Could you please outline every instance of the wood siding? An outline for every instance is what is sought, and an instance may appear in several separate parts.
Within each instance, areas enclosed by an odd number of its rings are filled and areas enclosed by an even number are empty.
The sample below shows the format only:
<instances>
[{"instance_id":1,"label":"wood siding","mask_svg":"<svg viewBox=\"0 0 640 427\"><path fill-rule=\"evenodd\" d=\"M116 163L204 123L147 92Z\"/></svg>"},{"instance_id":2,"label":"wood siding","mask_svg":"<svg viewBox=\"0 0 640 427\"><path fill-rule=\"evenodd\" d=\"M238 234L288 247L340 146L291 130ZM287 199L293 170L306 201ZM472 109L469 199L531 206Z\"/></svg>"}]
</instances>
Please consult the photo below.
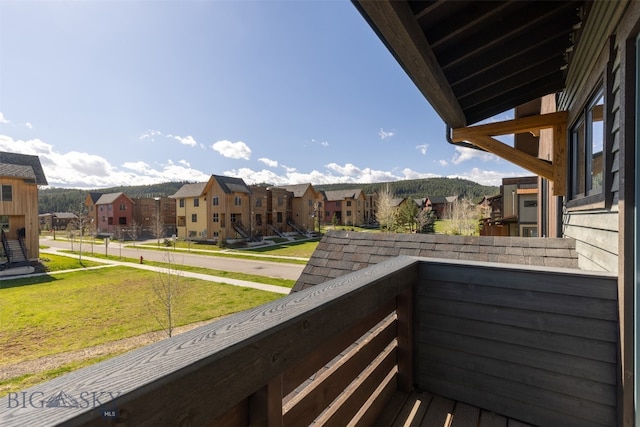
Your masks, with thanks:
<instances>
[{"instance_id":1,"label":"wood siding","mask_svg":"<svg viewBox=\"0 0 640 427\"><path fill-rule=\"evenodd\" d=\"M468 263L438 262L434 261L420 263L416 310L417 382L421 389L478 406L537 425L560 426L616 426L617 354L617 303L616 277L610 274L600 275L563 269L524 269L507 265L495 266Z\"/></svg>"},{"instance_id":2,"label":"wood siding","mask_svg":"<svg viewBox=\"0 0 640 427\"><path fill-rule=\"evenodd\" d=\"M18 240L18 229L25 228L25 242L27 249L27 258L31 260L36 260L39 255L39 228L38 205L38 188L35 183L25 182L23 178L1 177L0 184L12 186L12 201L0 201L0 215L9 215L9 232L7 237L14 240Z\"/></svg>"},{"instance_id":3,"label":"wood siding","mask_svg":"<svg viewBox=\"0 0 640 427\"><path fill-rule=\"evenodd\" d=\"M611 35L615 33L616 27L626 7L627 2L594 2L588 20L585 24L578 50L575 52L574 61L567 79L567 88L559 97L559 110L570 110L570 126L584 106L587 95L591 93L604 76L606 97L605 136L604 153L606 161L604 173L604 200L594 205L588 205L577 208L565 208L563 218L563 235L575 239L580 269L618 272L618 208L620 180L620 131L623 120L620 115L621 107L621 47L617 45L609 46Z\"/></svg>"}]
</instances>

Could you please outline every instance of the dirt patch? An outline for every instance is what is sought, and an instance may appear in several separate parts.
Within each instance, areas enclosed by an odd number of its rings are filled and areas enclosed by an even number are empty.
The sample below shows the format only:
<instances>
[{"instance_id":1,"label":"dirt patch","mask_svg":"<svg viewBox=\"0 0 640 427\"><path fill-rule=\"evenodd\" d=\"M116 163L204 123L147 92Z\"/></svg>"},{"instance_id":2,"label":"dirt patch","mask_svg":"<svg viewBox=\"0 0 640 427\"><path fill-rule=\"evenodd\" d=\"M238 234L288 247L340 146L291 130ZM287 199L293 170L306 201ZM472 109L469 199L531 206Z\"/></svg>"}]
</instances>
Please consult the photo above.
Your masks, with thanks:
<instances>
[{"instance_id":1,"label":"dirt patch","mask_svg":"<svg viewBox=\"0 0 640 427\"><path fill-rule=\"evenodd\" d=\"M119 340L95 346L80 350L72 351L44 357L33 360L0 366L0 381L6 380L28 374L33 374L58 368L73 362L77 362L111 354L124 352L165 339L168 336L162 331L158 331L129 338ZM213 322L218 319L213 319L182 326L174 329L174 335L182 333L202 325Z\"/></svg>"}]
</instances>

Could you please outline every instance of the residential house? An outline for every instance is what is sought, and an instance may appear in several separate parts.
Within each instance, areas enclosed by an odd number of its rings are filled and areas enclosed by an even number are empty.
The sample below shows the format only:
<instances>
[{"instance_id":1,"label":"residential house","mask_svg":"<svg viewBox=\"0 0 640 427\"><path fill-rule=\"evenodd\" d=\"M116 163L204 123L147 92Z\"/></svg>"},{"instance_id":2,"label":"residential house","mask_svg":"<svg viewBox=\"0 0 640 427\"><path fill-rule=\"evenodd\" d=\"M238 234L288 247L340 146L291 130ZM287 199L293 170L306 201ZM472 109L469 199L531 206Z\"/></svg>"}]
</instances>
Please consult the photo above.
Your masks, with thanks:
<instances>
[{"instance_id":1,"label":"residential house","mask_svg":"<svg viewBox=\"0 0 640 427\"><path fill-rule=\"evenodd\" d=\"M0 152L0 230L2 244L0 248L0 264L6 266L11 264L37 260L39 255L38 186L48 184L38 156L27 155L7 152Z\"/></svg>"},{"instance_id":2,"label":"residential house","mask_svg":"<svg viewBox=\"0 0 640 427\"><path fill-rule=\"evenodd\" d=\"M378 196L378 192L373 192L375 193L367 194L365 196L364 222L364 224L372 225L377 223L376 215L376 211Z\"/></svg>"},{"instance_id":3,"label":"residential house","mask_svg":"<svg viewBox=\"0 0 640 427\"><path fill-rule=\"evenodd\" d=\"M361 189L348 189L346 190L339 190L323 191L324 218L323 222L326 224L331 224L335 221L340 225L362 225L365 221L365 215L366 199L365 195Z\"/></svg>"},{"instance_id":4,"label":"residential house","mask_svg":"<svg viewBox=\"0 0 640 427\"><path fill-rule=\"evenodd\" d=\"M228 239L247 238L251 237L250 223L251 215L251 191L244 181L240 178L212 175L204 188L203 193L207 201L207 238L215 240L221 239Z\"/></svg>"},{"instance_id":5,"label":"residential house","mask_svg":"<svg viewBox=\"0 0 640 427\"><path fill-rule=\"evenodd\" d=\"M268 199L267 197L268 207L267 226L273 235L274 234L284 236L284 233L290 232L292 229L290 225L292 214L293 193L282 187L269 187L268 190Z\"/></svg>"},{"instance_id":6,"label":"residential house","mask_svg":"<svg viewBox=\"0 0 640 427\"><path fill-rule=\"evenodd\" d=\"M146 235L155 236L157 225L162 232L162 237L170 237L177 234L176 225L176 201L168 197L147 197L143 198L133 198L134 204L134 210L133 219L137 224L141 226L141 233Z\"/></svg>"},{"instance_id":7,"label":"residential house","mask_svg":"<svg viewBox=\"0 0 640 427\"><path fill-rule=\"evenodd\" d=\"M261 185L253 185L249 187L251 192L250 204L251 208L249 225L250 235L259 239L265 236L269 236L274 234L270 227L270 221L272 217L270 206L270 198L271 194L267 186Z\"/></svg>"},{"instance_id":8,"label":"residential house","mask_svg":"<svg viewBox=\"0 0 640 427\"><path fill-rule=\"evenodd\" d=\"M69 225L73 220L77 219L77 214L70 212L58 212L54 213L39 214L40 230L66 230Z\"/></svg>"},{"instance_id":9,"label":"residential house","mask_svg":"<svg viewBox=\"0 0 640 427\"><path fill-rule=\"evenodd\" d=\"M438 219L443 219L450 215L454 204L458 197L456 196L435 196L427 198L431 204L431 208L435 214Z\"/></svg>"},{"instance_id":10,"label":"residential house","mask_svg":"<svg viewBox=\"0 0 640 427\"><path fill-rule=\"evenodd\" d=\"M133 218L134 204L132 199L122 192L102 194L95 204L96 211L98 218L96 230L98 234L113 234L126 233L132 223Z\"/></svg>"},{"instance_id":11,"label":"residential house","mask_svg":"<svg viewBox=\"0 0 640 427\"><path fill-rule=\"evenodd\" d=\"M489 214L481 219L481 225L480 234L488 236L494 235L505 236L538 237L538 178L534 176L528 177L503 178L499 197L487 198L485 203L491 207L495 207L495 210L490 209L484 210Z\"/></svg>"},{"instance_id":12,"label":"residential house","mask_svg":"<svg viewBox=\"0 0 640 427\"><path fill-rule=\"evenodd\" d=\"M174 194L170 198L175 199L176 209L176 220L177 238L194 240L192 239L206 240L207 236L208 213L205 192L204 192L207 182L195 183L185 184Z\"/></svg>"},{"instance_id":13,"label":"residential house","mask_svg":"<svg viewBox=\"0 0 640 427\"><path fill-rule=\"evenodd\" d=\"M303 234L310 230L313 231L316 227L318 215L320 211L318 204L321 200L321 194L315 190L311 184L298 184L280 187L291 193L291 216L289 226Z\"/></svg>"}]
</instances>

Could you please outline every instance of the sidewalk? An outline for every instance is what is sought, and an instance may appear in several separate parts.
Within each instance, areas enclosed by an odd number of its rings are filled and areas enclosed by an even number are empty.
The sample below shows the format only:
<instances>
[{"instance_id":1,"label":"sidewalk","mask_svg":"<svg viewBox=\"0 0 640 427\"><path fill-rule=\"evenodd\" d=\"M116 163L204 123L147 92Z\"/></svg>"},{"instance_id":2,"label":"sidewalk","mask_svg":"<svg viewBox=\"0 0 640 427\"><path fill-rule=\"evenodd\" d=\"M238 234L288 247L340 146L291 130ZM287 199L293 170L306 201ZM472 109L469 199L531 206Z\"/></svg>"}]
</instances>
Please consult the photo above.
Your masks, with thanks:
<instances>
[{"instance_id":1,"label":"sidewalk","mask_svg":"<svg viewBox=\"0 0 640 427\"><path fill-rule=\"evenodd\" d=\"M198 273L179 270L172 273L185 277L197 278L197 279L236 286L253 288L265 291L283 294L289 294L291 290L290 288L260 283ZM124 266L162 273L171 273L169 269L131 262L107 260L84 255L83 254L82 259L105 264L105 266L91 267L86 269L103 268L111 266ZM78 255L63 252L59 251L55 248L50 248L46 249L41 249L39 253L47 253L70 257L78 259ZM45 273L37 273L19 277L29 277L58 274L77 270L67 270Z\"/></svg>"}]
</instances>

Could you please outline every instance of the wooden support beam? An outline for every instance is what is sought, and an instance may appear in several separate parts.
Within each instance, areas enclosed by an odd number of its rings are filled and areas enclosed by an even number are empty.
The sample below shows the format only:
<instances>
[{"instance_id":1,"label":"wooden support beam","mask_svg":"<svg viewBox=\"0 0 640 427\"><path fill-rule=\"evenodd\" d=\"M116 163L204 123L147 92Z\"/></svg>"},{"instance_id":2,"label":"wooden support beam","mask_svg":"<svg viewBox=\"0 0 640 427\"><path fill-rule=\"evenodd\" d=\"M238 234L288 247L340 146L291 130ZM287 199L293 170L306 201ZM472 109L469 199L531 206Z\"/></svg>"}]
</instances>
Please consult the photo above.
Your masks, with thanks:
<instances>
[{"instance_id":1,"label":"wooden support beam","mask_svg":"<svg viewBox=\"0 0 640 427\"><path fill-rule=\"evenodd\" d=\"M452 139L453 143L468 142L549 180L554 182L554 195L567 195L567 166L568 162L567 145L567 111L531 116L495 123L486 124L462 128L452 129ZM548 129L553 128L553 164L541 159L518 150L493 138L494 136L529 132L535 135L539 135L541 129Z\"/></svg>"},{"instance_id":2,"label":"wooden support beam","mask_svg":"<svg viewBox=\"0 0 640 427\"><path fill-rule=\"evenodd\" d=\"M489 136L477 135L465 140L479 147L500 157L549 180L553 180L553 167L551 163L516 149Z\"/></svg>"},{"instance_id":3,"label":"wooden support beam","mask_svg":"<svg viewBox=\"0 0 640 427\"><path fill-rule=\"evenodd\" d=\"M559 112L530 116L499 122L454 129L452 137L455 143L467 140L467 138L477 135L494 136L529 132L536 133L541 129L552 128L564 124L566 125L568 114L567 110Z\"/></svg>"}]
</instances>

